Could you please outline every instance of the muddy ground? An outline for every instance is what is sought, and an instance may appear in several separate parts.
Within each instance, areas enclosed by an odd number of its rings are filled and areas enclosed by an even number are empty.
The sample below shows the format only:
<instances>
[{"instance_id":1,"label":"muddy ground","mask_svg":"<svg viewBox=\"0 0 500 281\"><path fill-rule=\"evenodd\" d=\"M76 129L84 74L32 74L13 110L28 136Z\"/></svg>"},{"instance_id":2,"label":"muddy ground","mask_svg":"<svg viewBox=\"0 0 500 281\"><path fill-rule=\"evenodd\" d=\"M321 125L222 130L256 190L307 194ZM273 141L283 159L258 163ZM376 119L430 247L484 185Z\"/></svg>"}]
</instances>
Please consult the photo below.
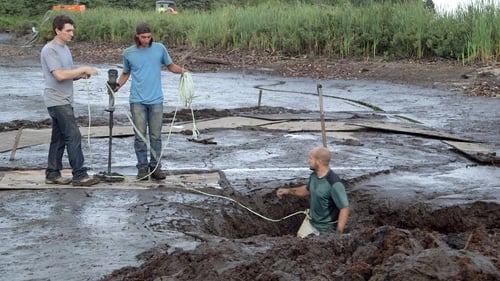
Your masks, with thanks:
<instances>
[{"instance_id":1,"label":"muddy ground","mask_svg":"<svg viewBox=\"0 0 500 281\"><path fill-rule=\"evenodd\" d=\"M200 225L187 224L173 220L169 225L163 225L160 218L169 197L165 194L144 195L144 203L131 207L131 212L144 214L148 227L159 234L172 228L183 232L198 244L192 249L183 249L164 244L138 255L143 265L118 269L103 277L102 281L136 280L338 280L500 280L500 210L498 196L475 197L474 192L458 194L464 197L446 201L436 193L417 192L408 195L403 188L390 195L377 193L377 185L386 182L397 183L398 173L413 173L420 176L402 185L425 186L425 177L438 176L424 163L432 159L421 159L422 165L400 165L397 171L389 169L376 173L344 178L353 210L346 234L323 234L317 237L298 239L293 234L301 223L298 217L278 223L271 223L260 220L236 206L193 206L183 205L176 207L182 212L191 212ZM273 55L238 52L215 53L207 50L187 50L170 48L173 59L194 72L232 70L251 72L264 72L274 75L331 79L370 79L449 90L458 96L471 95L498 104L500 79L495 65L463 65L452 61L436 60L430 61L332 60L324 58L293 58ZM259 189L260 179L246 178L239 184L249 192L242 192L222 180L220 194L234 198L260 212L270 214L277 218L307 207L307 199L276 200L273 190L280 186L294 186L304 182L304 177L286 181L267 182ZM121 46L79 43L72 46L75 62L104 63L120 63ZM1 46L2 63L20 64L37 56L36 48L23 49ZM484 122L475 124L478 135L493 134L499 138L497 114L485 111ZM199 119L236 115L240 111L253 112L255 108L225 111L205 110L196 113ZM46 121L31 123L28 119L2 124L2 130L13 130L20 126L46 127L50 124ZM445 165L451 164L476 166L478 164L461 157L449 156L445 149L436 150L444 155ZM407 145L416 149L420 147L428 158L433 152L423 140L408 140ZM379 145L399 144L393 139L384 141L381 134L376 136ZM283 113L283 108L262 108L259 113ZM500 189L498 181L488 185L494 192ZM497 166L488 166L492 174L497 175ZM186 121L190 119L189 112L184 112ZM471 188L481 188L471 182ZM294 114L309 113L288 111ZM397 198L389 201L386 196Z\"/></svg>"}]
</instances>

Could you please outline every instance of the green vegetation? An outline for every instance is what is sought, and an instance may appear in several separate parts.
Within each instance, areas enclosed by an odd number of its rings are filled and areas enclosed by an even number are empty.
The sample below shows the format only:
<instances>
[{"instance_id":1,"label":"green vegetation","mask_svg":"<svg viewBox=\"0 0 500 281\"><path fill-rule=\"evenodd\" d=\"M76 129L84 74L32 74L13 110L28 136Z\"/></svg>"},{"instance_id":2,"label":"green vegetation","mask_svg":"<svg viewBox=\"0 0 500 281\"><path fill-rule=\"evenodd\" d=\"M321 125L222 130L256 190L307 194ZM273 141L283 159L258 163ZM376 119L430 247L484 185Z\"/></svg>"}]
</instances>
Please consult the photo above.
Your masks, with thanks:
<instances>
[{"instance_id":1,"label":"green vegetation","mask_svg":"<svg viewBox=\"0 0 500 281\"><path fill-rule=\"evenodd\" d=\"M421 59L432 57L440 57L456 59L465 63L473 61L498 61L500 54L500 25L500 8L485 0L477 4L461 8L456 14L439 14L434 11L432 1L392 1L358 0L356 1L319 1L253 1L251 5L223 5L207 10L198 8L208 6L205 1L185 1L184 7L189 7L188 3L197 4L196 9L181 9L179 15L169 15L154 13L154 5L147 9L132 9L119 5L112 7L108 5L88 9L83 13L70 13L76 24L75 40L96 41L109 41L131 43L134 29L137 23L147 21L153 26L155 40L164 42L169 46L183 46L230 50L237 49L264 50L277 54L290 56L309 55L327 55L333 58L359 56L367 59L372 57ZM0 29L12 29L21 34L31 31L31 25L40 30L40 43L51 38L51 19L57 12L50 12L44 15L32 16L21 21L18 16L9 16L0 18ZM142 8L150 6L139 0L114 2L143 3ZM222 3L238 2L226 0Z\"/></svg>"}]
</instances>

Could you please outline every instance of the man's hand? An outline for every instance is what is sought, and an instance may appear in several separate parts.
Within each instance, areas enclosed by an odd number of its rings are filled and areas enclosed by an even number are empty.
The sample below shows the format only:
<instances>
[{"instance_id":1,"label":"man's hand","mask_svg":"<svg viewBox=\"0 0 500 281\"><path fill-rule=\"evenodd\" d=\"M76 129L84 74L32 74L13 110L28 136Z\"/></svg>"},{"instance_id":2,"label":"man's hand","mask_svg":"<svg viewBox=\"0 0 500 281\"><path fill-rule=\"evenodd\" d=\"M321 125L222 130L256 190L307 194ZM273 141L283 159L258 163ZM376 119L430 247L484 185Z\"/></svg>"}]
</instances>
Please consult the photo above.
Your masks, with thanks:
<instances>
[{"instance_id":1,"label":"man's hand","mask_svg":"<svg viewBox=\"0 0 500 281\"><path fill-rule=\"evenodd\" d=\"M276 195L280 198L282 198L282 196L290 193L290 189L288 188L280 188L276 191Z\"/></svg>"},{"instance_id":2,"label":"man's hand","mask_svg":"<svg viewBox=\"0 0 500 281\"><path fill-rule=\"evenodd\" d=\"M97 69L94 68L89 66L85 66L81 68L82 72L78 78L81 79L87 79L91 77L91 75L93 75L97 74Z\"/></svg>"},{"instance_id":3,"label":"man's hand","mask_svg":"<svg viewBox=\"0 0 500 281\"><path fill-rule=\"evenodd\" d=\"M280 198L284 195L291 195L301 197L309 195L309 191L307 190L306 185L301 185L303 186L300 186L292 188L279 188L276 192L277 196Z\"/></svg>"}]
</instances>

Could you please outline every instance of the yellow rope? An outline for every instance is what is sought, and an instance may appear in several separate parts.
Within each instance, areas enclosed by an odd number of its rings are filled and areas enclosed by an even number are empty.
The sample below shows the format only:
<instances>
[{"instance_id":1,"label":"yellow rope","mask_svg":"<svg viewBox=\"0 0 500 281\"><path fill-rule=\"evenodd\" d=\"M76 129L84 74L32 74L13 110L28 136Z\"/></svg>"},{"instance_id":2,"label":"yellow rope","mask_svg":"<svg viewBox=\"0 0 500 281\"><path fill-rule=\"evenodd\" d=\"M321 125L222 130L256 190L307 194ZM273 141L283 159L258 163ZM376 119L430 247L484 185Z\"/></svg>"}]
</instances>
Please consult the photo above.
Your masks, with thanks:
<instances>
[{"instance_id":1,"label":"yellow rope","mask_svg":"<svg viewBox=\"0 0 500 281\"><path fill-rule=\"evenodd\" d=\"M185 107L189 107L191 111L192 119L192 138L197 139L200 134L196 126L193 108L192 107L192 103L194 96L193 82L191 74L189 72L185 72L181 75L179 85L179 100Z\"/></svg>"},{"instance_id":2,"label":"yellow rope","mask_svg":"<svg viewBox=\"0 0 500 281\"><path fill-rule=\"evenodd\" d=\"M193 138L198 138L199 133L195 125L195 120L192 107L191 105L194 97L193 84L192 78L189 72L184 72L181 76L179 84L179 99L185 106L189 106L191 109L193 120ZM308 217L308 209L302 211L298 211L288 215L279 219L273 219L265 216L253 210L234 199L229 197L208 193L188 186L177 179L174 179L176 183L183 188L206 196L224 199L233 202L255 215L265 220L273 222L278 222L300 214L304 214ZM171 123L165 146L169 143L178 108L176 107ZM155 152L151 150L150 144L146 141L145 136L139 134L139 137L143 139L147 146L149 151L154 154ZM125 113L135 131L138 132L136 127L132 120L130 113ZM107 83L106 84L112 95L116 94ZM161 159L163 152L163 147L162 149L162 155L156 159ZM161 161L158 162L156 169ZM154 172L152 171L148 176Z\"/></svg>"},{"instance_id":3,"label":"yellow rope","mask_svg":"<svg viewBox=\"0 0 500 281\"><path fill-rule=\"evenodd\" d=\"M219 198L227 200L235 203L248 211L261 218L272 222L278 222L289 218L296 215L303 214L308 215L308 210L300 211L293 213L279 219L273 219L260 214L232 198L220 195L213 194L209 193L193 188L187 186L183 183L179 181L178 184L185 189L187 189L201 194L207 196Z\"/></svg>"}]
</instances>

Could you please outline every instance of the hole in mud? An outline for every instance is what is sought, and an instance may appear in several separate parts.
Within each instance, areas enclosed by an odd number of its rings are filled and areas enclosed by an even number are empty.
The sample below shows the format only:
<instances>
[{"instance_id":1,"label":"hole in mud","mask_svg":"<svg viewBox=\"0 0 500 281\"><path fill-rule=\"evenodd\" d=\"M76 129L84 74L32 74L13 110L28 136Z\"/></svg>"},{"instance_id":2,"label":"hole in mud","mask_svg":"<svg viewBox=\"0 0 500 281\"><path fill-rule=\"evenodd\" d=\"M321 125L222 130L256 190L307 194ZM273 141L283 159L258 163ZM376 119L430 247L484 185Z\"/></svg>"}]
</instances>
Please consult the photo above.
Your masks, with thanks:
<instances>
[{"instance_id":1,"label":"hole in mud","mask_svg":"<svg viewBox=\"0 0 500 281\"><path fill-rule=\"evenodd\" d=\"M178 231L184 233L203 233L216 236L230 238L244 238L264 234L271 236L295 235L301 224L304 217L302 213L283 219L285 217L296 212L307 210L309 200L301 198L294 198L278 199L273 191L265 194L254 194L247 196L239 196L231 191L202 190L202 192L213 194L219 197L212 197L194 192L178 190L172 193L167 193L157 200L134 207L133 212L141 212L145 214L145 227L156 232L163 232Z\"/></svg>"},{"instance_id":2,"label":"hole in mud","mask_svg":"<svg viewBox=\"0 0 500 281\"><path fill-rule=\"evenodd\" d=\"M296 198L277 199L275 193L270 193L263 196L257 195L247 198L240 198L239 202L266 218L261 217L238 205L234 204L231 209L226 209L216 213L217 215L210 217L206 222L204 232L214 235L230 238L244 238L262 234L270 236L295 235L301 224L304 218L304 214L298 214L285 219L282 218L299 211L303 211L308 208L308 200L304 199ZM279 221L271 221L273 220L281 220Z\"/></svg>"},{"instance_id":3,"label":"hole in mud","mask_svg":"<svg viewBox=\"0 0 500 281\"><path fill-rule=\"evenodd\" d=\"M216 196L212 197L192 191L174 189L151 202L141 206L144 210L146 227L155 232L163 232L176 231L184 233L200 233L233 239L250 237L258 235L277 236L291 235L295 236L304 218L304 214L300 213L285 219L289 215L309 209L309 202L307 198L288 197L280 199L275 194L274 182L271 187L257 189L249 187L250 192L243 194L234 190L226 183L222 190L212 189L203 189L202 191ZM351 205L349 218L345 233L362 229L376 229L383 226L388 226L407 231L422 229L436 231L445 236L440 240L456 250L466 247L468 232L479 227L492 228L498 228L497 215L500 210L496 204L484 202L476 202L459 206L450 205L435 209L422 202L407 202L391 203L371 197L364 191L353 191L353 182L346 181L346 187ZM435 242L430 240L428 247L435 247ZM288 183L289 187L299 185L295 183ZM472 213L474 219L470 219Z\"/></svg>"}]
</instances>

